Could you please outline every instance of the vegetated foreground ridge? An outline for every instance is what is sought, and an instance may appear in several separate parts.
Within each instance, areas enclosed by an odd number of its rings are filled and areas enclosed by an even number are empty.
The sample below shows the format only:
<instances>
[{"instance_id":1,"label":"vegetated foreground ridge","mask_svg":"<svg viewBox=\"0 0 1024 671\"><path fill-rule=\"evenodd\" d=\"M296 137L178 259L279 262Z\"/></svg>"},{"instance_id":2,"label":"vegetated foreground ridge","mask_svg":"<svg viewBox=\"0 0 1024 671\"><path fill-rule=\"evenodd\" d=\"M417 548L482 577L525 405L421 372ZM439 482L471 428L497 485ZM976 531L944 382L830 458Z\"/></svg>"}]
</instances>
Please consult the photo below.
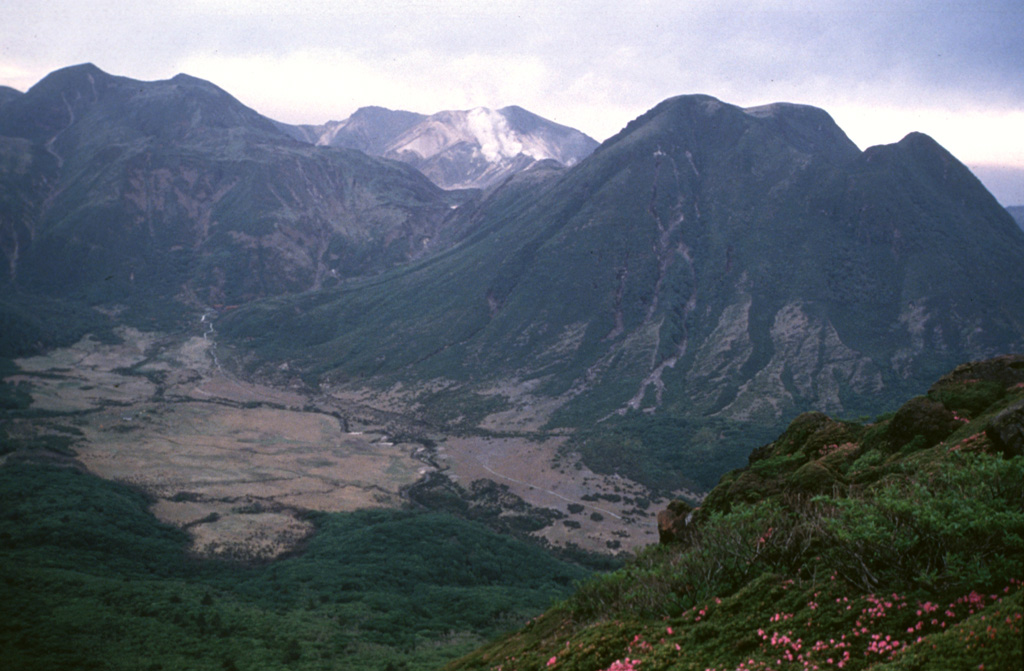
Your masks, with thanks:
<instances>
[{"instance_id":1,"label":"vegetated foreground ridge","mask_svg":"<svg viewBox=\"0 0 1024 671\"><path fill-rule=\"evenodd\" d=\"M446 667L450 671L469 669L559 669L577 671L773 669L1019 669L1024 661L1024 399L1024 357L1015 356L963 365L933 384L927 395L911 399L891 416L869 425L837 421L817 412L800 415L778 439L751 454L748 467L726 475L697 511L680 502L664 518L665 542L644 551L625 568L585 583L574 595L522 629Z\"/></svg>"}]
</instances>

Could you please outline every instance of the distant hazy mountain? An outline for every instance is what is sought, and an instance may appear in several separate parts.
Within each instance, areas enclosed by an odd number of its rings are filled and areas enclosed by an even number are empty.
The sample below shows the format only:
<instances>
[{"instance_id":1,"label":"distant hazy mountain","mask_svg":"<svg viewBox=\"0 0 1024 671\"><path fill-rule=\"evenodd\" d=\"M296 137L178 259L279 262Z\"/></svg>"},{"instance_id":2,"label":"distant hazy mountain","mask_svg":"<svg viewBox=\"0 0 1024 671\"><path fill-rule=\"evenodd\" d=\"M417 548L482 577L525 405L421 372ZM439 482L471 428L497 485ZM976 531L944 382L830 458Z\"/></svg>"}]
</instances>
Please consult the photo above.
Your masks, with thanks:
<instances>
[{"instance_id":1,"label":"distant hazy mountain","mask_svg":"<svg viewBox=\"0 0 1024 671\"><path fill-rule=\"evenodd\" d=\"M302 368L326 371L323 380L391 376L404 383L446 379L452 393L529 387L533 398L560 406L550 426L601 427L584 451L592 461L638 470L633 476L665 482L703 470L712 483L723 470L722 453L751 447L741 439L742 427L766 427L810 408L845 414L875 412L959 362L1023 348L1024 338L1024 234L969 170L930 138L915 132L896 144L860 151L821 109L784 104L744 109L704 96L682 96L656 106L571 169L550 174L517 196L517 179L474 208L460 208L460 217L473 217L467 242L444 256L363 288L240 311L223 326L238 338L258 331L272 354ZM444 402L434 386L421 405Z\"/></svg>"},{"instance_id":2,"label":"distant hazy mountain","mask_svg":"<svg viewBox=\"0 0 1024 671\"><path fill-rule=\"evenodd\" d=\"M143 82L108 74L89 64L53 72L24 94L5 96L0 112L0 282L11 289L79 299L91 303L123 303L152 307L176 298L206 304L236 303L256 297L323 287L349 276L372 273L433 251L440 228L459 197L443 192L413 169L354 151L298 143L281 131L279 125L253 111L213 84L185 75L159 82Z\"/></svg>"},{"instance_id":3,"label":"distant hazy mountain","mask_svg":"<svg viewBox=\"0 0 1024 671\"><path fill-rule=\"evenodd\" d=\"M445 111L429 116L375 107L361 108L348 119L319 126L294 126L287 131L293 137L316 144L357 149L373 155L399 160L414 166L443 188L487 188L540 160L553 160L565 166L572 166L590 154L599 143L578 131L549 121L513 105L496 111L484 108L461 111Z\"/></svg>"},{"instance_id":4,"label":"distant hazy mountain","mask_svg":"<svg viewBox=\"0 0 1024 671\"><path fill-rule=\"evenodd\" d=\"M331 121L323 125L309 125L289 126L282 123L282 128L296 139L316 145L341 147L358 150L368 154L380 156L386 153L393 139L427 117L421 114L403 111L395 111L380 107L362 107L344 121Z\"/></svg>"},{"instance_id":5,"label":"distant hazy mountain","mask_svg":"<svg viewBox=\"0 0 1024 671\"><path fill-rule=\"evenodd\" d=\"M1024 205L1017 206L1011 206L1006 208L1010 214L1018 224L1020 226L1024 229Z\"/></svg>"}]
</instances>

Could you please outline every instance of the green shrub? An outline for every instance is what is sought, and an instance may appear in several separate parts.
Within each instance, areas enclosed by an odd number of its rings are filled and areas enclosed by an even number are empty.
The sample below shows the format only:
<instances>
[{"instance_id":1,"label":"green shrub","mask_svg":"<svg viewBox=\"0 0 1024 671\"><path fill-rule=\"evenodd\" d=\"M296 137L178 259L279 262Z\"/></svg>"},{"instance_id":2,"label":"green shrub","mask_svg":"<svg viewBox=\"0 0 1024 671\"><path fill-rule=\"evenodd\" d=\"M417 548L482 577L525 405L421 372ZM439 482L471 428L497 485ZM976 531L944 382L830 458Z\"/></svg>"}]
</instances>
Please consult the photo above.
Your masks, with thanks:
<instances>
[{"instance_id":1,"label":"green shrub","mask_svg":"<svg viewBox=\"0 0 1024 671\"><path fill-rule=\"evenodd\" d=\"M847 475L851 480L855 480L870 472L885 461L886 455L879 449L865 450L854 462L848 470Z\"/></svg>"},{"instance_id":2,"label":"green shrub","mask_svg":"<svg viewBox=\"0 0 1024 671\"><path fill-rule=\"evenodd\" d=\"M912 441L918 436L923 437L923 447L936 444L952 433L958 425L953 412L939 402L925 397L915 397L903 405L896 413L890 423L888 431L892 446L897 447Z\"/></svg>"},{"instance_id":3,"label":"green shrub","mask_svg":"<svg viewBox=\"0 0 1024 671\"><path fill-rule=\"evenodd\" d=\"M973 418L1006 395L1006 389L1003 384L995 380L965 380L946 384L930 391L928 396L943 405L950 410Z\"/></svg>"},{"instance_id":4,"label":"green shrub","mask_svg":"<svg viewBox=\"0 0 1024 671\"><path fill-rule=\"evenodd\" d=\"M868 590L885 589L923 589L949 591L983 588L1024 571L1024 456L1008 460L984 453L952 454L932 475L921 473L908 481L888 481L863 496L840 499L819 499L819 503L832 511L827 527L827 559L847 580Z\"/></svg>"},{"instance_id":5,"label":"green shrub","mask_svg":"<svg viewBox=\"0 0 1024 671\"><path fill-rule=\"evenodd\" d=\"M831 494L842 484L837 474L819 461L812 461L803 465L787 478L787 485L793 490L802 494Z\"/></svg>"}]
</instances>

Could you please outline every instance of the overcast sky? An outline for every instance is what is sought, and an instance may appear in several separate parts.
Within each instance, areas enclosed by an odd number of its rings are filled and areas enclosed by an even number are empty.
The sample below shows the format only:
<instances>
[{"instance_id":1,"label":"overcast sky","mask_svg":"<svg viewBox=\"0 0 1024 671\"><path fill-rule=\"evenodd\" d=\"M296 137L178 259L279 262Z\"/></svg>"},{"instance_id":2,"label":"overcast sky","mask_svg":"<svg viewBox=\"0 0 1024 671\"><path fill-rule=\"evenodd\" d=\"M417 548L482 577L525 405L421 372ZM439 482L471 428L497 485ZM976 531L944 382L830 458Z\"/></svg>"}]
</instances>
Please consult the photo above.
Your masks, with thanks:
<instances>
[{"instance_id":1,"label":"overcast sky","mask_svg":"<svg viewBox=\"0 0 1024 671\"><path fill-rule=\"evenodd\" d=\"M928 133L973 169L1004 204L1024 204L1024 0L589 0L430 0L148 0L0 0L0 83L25 91L51 70L90 61L109 73L147 80L166 79L181 71L213 82L263 114L288 123L316 123L345 118L360 106L376 105L425 113L482 106L495 108L515 104L603 140L665 98L684 93L705 93L744 107L783 100L824 107L860 147L895 142L914 129Z\"/></svg>"}]
</instances>

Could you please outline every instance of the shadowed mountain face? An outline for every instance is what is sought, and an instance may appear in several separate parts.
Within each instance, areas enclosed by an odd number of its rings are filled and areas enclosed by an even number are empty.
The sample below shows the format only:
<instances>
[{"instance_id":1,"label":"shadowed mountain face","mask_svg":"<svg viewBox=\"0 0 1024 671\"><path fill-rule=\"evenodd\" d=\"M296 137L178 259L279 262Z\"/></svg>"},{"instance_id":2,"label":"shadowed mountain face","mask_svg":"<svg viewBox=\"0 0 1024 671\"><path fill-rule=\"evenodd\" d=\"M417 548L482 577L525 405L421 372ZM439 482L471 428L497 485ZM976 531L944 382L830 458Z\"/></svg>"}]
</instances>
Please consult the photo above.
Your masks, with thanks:
<instances>
[{"instance_id":1,"label":"shadowed mountain face","mask_svg":"<svg viewBox=\"0 0 1024 671\"><path fill-rule=\"evenodd\" d=\"M808 407L836 413L874 412L959 361L1020 349L1024 330L1024 234L968 170L928 137L916 133L893 145L859 151L824 111L801 106L775 105L745 110L702 95L668 100L635 121L576 167L542 180L525 199L513 196L517 178L476 206L460 208L461 225L472 234L460 248L373 285L313 295L281 308L259 306L236 315L224 326L237 337L259 330L264 356L287 359L336 380L390 375L404 380L453 378L479 390L500 380L529 381L533 394L559 402L552 424L583 427L599 421L605 434L642 416L653 422L693 421L685 437L665 447L660 472L683 472L698 459L697 451L732 439L722 425L770 425ZM716 428L702 439L692 438L709 425ZM279 316L301 313L285 327ZM607 450L621 452L628 435Z\"/></svg>"},{"instance_id":2,"label":"shadowed mountain face","mask_svg":"<svg viewBox=\"0 0 1024 671\"><path fill-rule=\"evenodd\" d=\"M161 82L144 82L108 75L90 64L55 71L23 95L6 97L0 112L0 172L4 204L0 227L3 283L18 289L97 302L145 303L179 297L203 303L235 303L257 297L322 287L349 276L373 273L432 251L439 228L459 196L443 193L416 171L352 151L314 147L291 140L277 126L212 84L182 74Z\"/></svg>"},{"instance_id":3,"label":"shadowed mountain face","mask_svg":"<svg viewBox=\"0 0 1024 671\"><path fill-rule=\"evenodd\" d=\"M428 116L376 107L361 108L346 120L318 126L286 126L286 131L294 137L314 144L357 149L372 155L394 159L414 166L442 188L485 188L494 186L539 161L554 161L564 166L572 166L590 154L599 144L579 131L549 121L516 106L495 110L483 108L461 111L444 111Z\"/></svg>"}]
</instances>

